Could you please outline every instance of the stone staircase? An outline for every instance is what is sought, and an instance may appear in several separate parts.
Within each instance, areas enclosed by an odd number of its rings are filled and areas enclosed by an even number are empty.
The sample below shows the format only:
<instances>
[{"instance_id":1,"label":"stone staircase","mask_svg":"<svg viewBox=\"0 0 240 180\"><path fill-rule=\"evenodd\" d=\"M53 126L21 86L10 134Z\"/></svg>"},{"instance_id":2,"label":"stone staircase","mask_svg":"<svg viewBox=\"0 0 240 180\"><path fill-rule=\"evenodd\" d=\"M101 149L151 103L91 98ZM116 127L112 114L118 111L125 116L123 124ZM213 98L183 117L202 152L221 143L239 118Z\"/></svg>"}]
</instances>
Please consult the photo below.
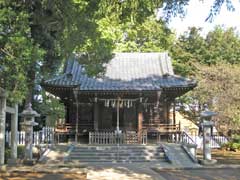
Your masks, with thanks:
<instances>
[{"instance_id":1,"label":"stone staircase","mask_svg":"<svg viewBox=\"0 0 240 180\"><path fill-rule=\"evenodd\" d=\"M97 146L77 145L72 148L73 149L69 152L68 161L73 162L110 162L112 163L125 162L129 163L134 162L166 162L164 153L163 148L159 145L146 146L144 145L124 145L116 146L118 145L112 146L107 145L103 146Z\"/></svg>"}]
</instances>

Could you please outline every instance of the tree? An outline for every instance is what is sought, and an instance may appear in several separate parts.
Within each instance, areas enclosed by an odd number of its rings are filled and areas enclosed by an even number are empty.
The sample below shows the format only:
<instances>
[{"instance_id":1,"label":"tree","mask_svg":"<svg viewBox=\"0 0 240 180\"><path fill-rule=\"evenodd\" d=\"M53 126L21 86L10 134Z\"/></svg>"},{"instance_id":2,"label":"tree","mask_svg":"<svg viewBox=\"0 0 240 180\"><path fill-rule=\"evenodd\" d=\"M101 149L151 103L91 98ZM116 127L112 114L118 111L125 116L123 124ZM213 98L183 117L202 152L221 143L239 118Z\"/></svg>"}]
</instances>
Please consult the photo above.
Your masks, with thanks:
<instances>
[{"instance_id":1,"label":"tree","mask_svg":"<svg viewBox=\"0 0 240 180\"><path fill-rule=\"evenodd\" d=\"M208 33L205 38L200 35L201 29L197 29L194 27L190 28L187 32L179 37L175 43L171 48L171 53L174 60L174 64L176 72L183 75L194 75L196 70L194 64L195 63L207 64L209 65L221 63L240 64L240 38L235 29L231 28L226 29L216 26L214 30Z\"/></svg>"},{"instance_id":2,"label":"tree","mask_svg":"<svg viewBox=\"0 0 240 180\"><path fill-rule=\"evenodd\" d=\"M196 77L198 81L198 85L195 90L194 90L188 94L193 100L197 100L199 106L203 107L204 104L208 104L209 108L213 110L218 113L216 121L219 130L226 133L230 129L235 130L239 129L240 125L240 77L240 65L233 65L222 63L210 66L204 65L197 65L198 71Z\"/></svg>"},{"instance_id":3,"label":"tree","mask_svg":"<svg viewBox=\"0 0 240 180\"><path fill-rule=\"evenodd\" d=\"M189 29L189 30L179 37L177 40L173 45L170 50L171 54L173 58L173 63L175 68L175 72L184 76L189 76L194 74L195 73L195 69L193 65L194 62L201 62L203 58L203 56L206 52L206 43L204 39L200 34L201 29L198 29L194 27L190 28Z\"/></svg>"},{"instance_id":4,"label":"tree","mask_svg":"<svg viewBox=\"0 0 240 180\"><path fill-rule=\"evenodd\" d=\"M121 23L120 19L116 19L113 17L107 17L99 20L98 25L99 23L99 29L103 32L103 36L107 38L111 39L114 45L114 51L119 52L159 52L168 50L172 43L174 38L174 35L164 22L156 19L156 17L151 16L146 18L144 22L129 22Z\"/></svg>"},{"instance_id":5,"label":"tree","mask_svg":"<svg viewBox=\"0 0 240 180\"><path fill-rule=\"evenodd\" d=\"M35 44L31 36L29 25L30 25L28 12L23 9L19 7L10 6L6 1L2 1L0 5L4 7L0 11L0 59L2 70L0 73L0 77L1 85L2 86L9 91L12 92L9 97L11 101L20 101L26 96L27 90L27 85L28 79L26 70L31 69L31 65L36 63L36 59L41 59L44 53L43 49L40 49L38 44ZM16 10L17 7L20 10Z\"/></svg>"},{"instance_id":6,"label":"tree","mask_svg":"<svg viewBox=\"0 0 240 180\"><path fill-rule=\"evenodd\" d=\"M220 62L224 62L232 64L239 64L240 62L240 38L235 29L233 28L224 29L218 26L213 30L213 31L208 33L206 39L205 39L207 51L203 57L202 61L205 61L202 63L213 64Z\"/></svg>"},{"instance_id":7,"label":"tree","mask_svg":"<svg viewBox=\"0 0 240 180\"><path fill-rule=\"evenodd\" d=\"M178 39L171 49L172 54L174 58L174 64L176 72L192 77L198 80L198 86L191 92L180 99L194 108L188 114L193 119L197 120L196 117L206 104L213 110L219 113L217 121L218 125L222 131L226 131L228 128L235 129L240 126L240 112L239 92L240 63L239 59L240 45L239 47L240 38L233 28L225 29L216 27L213 31L209 32L205 38L200 35L199 30L192 28Z\"/></svg>"}]
</instances>

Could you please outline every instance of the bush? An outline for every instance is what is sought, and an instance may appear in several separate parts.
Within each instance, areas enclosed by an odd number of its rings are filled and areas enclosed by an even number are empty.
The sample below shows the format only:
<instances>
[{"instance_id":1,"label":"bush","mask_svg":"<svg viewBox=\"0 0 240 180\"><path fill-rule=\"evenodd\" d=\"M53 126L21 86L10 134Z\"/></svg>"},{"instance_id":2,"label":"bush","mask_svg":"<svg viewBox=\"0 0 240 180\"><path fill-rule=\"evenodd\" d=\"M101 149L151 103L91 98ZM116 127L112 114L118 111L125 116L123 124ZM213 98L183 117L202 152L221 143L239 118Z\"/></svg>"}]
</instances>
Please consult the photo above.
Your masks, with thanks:
<instances>
[{"instance_id":1,"label":"bush","mask_svg":"<svg viewBox=\"0 0 240 180\"><path fill-rule=\"evenodd\" d=\"M240 145L240 135L234 135L232 139L233 142L235 143L239 143Z\"/></svg>"},{"instance_id":2,"label":"bush","mask_svg":"<svg viewBox=\"0 0 240 180\"><path fill-rule=\"evenodd\" d=\"M25 149L24 145L19 145L17 148L17 155L19 159L23 159L24 157Z\"/></svg>"},{"instance_id":3,"label":"bush","mask_svg":"<svg viewBox=\"0 0 240 180\"><path fill-rule=\"evenodd\" d=\"M19 145L17 148L17 158L19 159L23 159L24 157L25 149L24 145ZM7 163L7 161L10 157L11 159L11 149L8 147L6 147L5 150L5 163Z\"/></svg>"},{"instance_id":4,"label":"bush","mask_svg":"<svg viewBox=\"0 0 240 180\"><path fill-rule=\"evenodd\" d=\"M5 163L7 163L7 161L11 156L11 149L9 148L5 148L5 152L4 157L5 155L4 160L5 158Z\"/></svg>"},{"instance_id":5,"label":"bush","mask_svg":"<svg viewBox=\"0 0 240 180\"><path fill-rule=\"evenodd\" d=\"M223 145L222 144L222 148L229 151L235 151L235 152L239 150L240 150L240 143L239 143L232 141L227 143Z\"/></svg>"}]
</instances>

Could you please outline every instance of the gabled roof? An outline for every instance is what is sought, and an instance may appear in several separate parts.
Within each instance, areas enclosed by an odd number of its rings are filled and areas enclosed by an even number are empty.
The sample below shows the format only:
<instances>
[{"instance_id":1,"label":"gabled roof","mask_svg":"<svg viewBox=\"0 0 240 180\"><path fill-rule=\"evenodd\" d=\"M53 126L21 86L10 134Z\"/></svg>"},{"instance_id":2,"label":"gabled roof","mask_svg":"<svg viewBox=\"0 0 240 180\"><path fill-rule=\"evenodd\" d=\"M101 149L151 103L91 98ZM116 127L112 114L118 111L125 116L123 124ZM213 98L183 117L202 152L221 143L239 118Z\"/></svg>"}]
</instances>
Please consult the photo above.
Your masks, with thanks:
<instances>
[{"instance_id":1,"label":"gabled roof","mask_svg":"<svg viewBox=\"0 0 240 180\"><path fill-rule=\"evenodd\" d=\"M131 90L135 91L156 90L161 90L162 88L181 87L195 87L196 83L195 81L174 75L173 69L170 58L167 53L116 53L113 59L112 58L106 66L106 71L102 77L103 78L96 78L88 77L84 71L83 65L82 67L77 60L69 60L63 74L55 78L49 79L42 84L49 86L75 87L78 86L80 90L93 91L114 91Z\"/></svg>"}]
</instances>

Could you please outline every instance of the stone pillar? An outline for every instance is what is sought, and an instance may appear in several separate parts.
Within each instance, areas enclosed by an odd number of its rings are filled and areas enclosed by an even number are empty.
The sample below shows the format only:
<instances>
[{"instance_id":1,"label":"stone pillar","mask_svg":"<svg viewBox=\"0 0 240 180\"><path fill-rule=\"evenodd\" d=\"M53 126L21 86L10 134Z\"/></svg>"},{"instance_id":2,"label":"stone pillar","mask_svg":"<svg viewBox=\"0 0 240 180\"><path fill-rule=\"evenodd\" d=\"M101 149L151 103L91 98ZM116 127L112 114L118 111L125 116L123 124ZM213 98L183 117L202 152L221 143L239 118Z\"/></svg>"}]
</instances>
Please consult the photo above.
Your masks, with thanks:
<instances>
[{"instance_id":1,"label":"stone pillar","mask_svg":"<svg viewBox=\"0 0 240 180\"><path fill-rule=\"evenodd\" d=\"M11 158L13 159L17 159L17 149L18 135L17 137L18 129L18 104L16 104L14 105L15 113L16 114L12 114L11 121Z\"/></svg>"},{"instance_id":2,"label":"stone pillar","mask_svg":"<svg viewBox=\"0 0 240 180\"><path fill-rule=\"evenodd\" d=\"M29 106L20 114L23 117L24 121L24 122L20 124L22 125L25 132L25 153L24 162L28 165L29 165L33 164L32 160L32 156L33 138L33 126L37 125L38 123L35 122L35 117L39 117L40 116L37 112L32 109L31 104L27 105Z\"/></svg>"},{"instance_id":3,"label":"stone pillar","mask_svg":"<svg viewBox=\"0 0 240 180\"><path fill-rule=\"evenodd\" d=\"M4 160L5 146L5 131L6 115L6 101L7 95L5 91L1 88L0 89L0 166L4 164Z\"/></svg>"},{"instance_id":4,"label":"stone pillar","mask_svg":"<svg viewBox=\"0 0 240 180\"><path fill-rule=\"evenodd\" d=\"M99 112L98 114L99 110L99 106L97 102L94 102L94 130L97 131L98 131L98 127L99 117Z\"/></svg>"}]
</instances>

